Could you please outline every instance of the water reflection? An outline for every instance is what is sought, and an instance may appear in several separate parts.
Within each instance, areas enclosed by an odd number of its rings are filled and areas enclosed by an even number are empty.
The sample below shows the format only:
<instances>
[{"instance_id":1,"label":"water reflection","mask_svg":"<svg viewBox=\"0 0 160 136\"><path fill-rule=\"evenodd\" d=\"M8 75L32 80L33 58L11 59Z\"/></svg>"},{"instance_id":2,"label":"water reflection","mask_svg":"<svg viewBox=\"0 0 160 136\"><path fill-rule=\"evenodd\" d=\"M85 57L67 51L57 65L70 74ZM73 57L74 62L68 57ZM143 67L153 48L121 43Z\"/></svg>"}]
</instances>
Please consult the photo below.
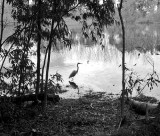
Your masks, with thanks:
<instances>
[{"instance_id":1,"label":"water reflection","mask_svg":"<svg viewBox=\"0 0 160 136\"><path fill-rule=\"evenodd\" d=\"M114 94L121 93L121 88L122 88L121 84L122 75L120 66L122 61L121 56L122 58L122 39L121 41L122 36L120 32L119 28L110 29L105 32L103 42L104 46L103 50L99 44L94 44L88 40L88 41L83 40L83 38L78 39L78 35L75 34L75 42L73 44L71 49L61 48L61 46L57 46L59 47L58 51L53 51L51 57L51 61L49 75L57 72L62 75L64 80L63 85L65 86L69 83L72 88L75 89L84 88L79 91L83 94L87 93L86 90L92 90L96 92L101 92L105 91L105 92ZM153 70L152 66L148 62L148 58L150 58L150 62L154 63L154 68L160 77L160 68L159 70L160 62L160 38L159 40L160 34L160 26L137 26L131 26L126 28L126 61L127 67L132 69L139 74L140 78L145 77L147 73L151 73ZM73 69L74 69L78 61L83 63L80 68L77 74L74 78L74 82L68 80L68 78ZM150 93L150 89L143 90L145 94L156 97L156 98L160 99L160 93L159 91L160 87L155 87ZM62 97L69 98L77 97L76 92L72 90L65 93ZM36 56L31 56L30 58L36 63ZM42 61L45 54L41 53ZM81 39L81 42L77 41Z\"/></svg>"},{"instance_id":2,"label":"water reflection","mask_svg":"<svg viewBox=\"0 0 160 136\"><path fill-rule=\"evenodd\" d=\"M77 84L75 82L71 81L69 81L70 86L74 89L77 89L78 91L77 93L79 94L79 88Z\"/></svg>"},{"instance_id":3,"label":"water reflection","mask_svg":"<svg viewBox=\"0 0 160 136\"><path fill-rule=\"evenodd\" d=\"M104 91L108 93L121 93L121 78L122 80L121 73L121 67L118 66L121 64L122 58L121 60L122 55L121 48L122 50L121 39L121 35L118 30L113 33L109 31L105 33L105 37L104 41L105 43L105 47L103 51L101 46L97 44L98 45L85 46L87 45L81 44L73 45L71 50L66 49L62 49L62 50L58 52L54 52L52 55L50 72L54 73L57 69L63 76L64 80L64 85L68 83L68 78L72 70L75 69L75 65L79 62L83 63L80 68L78 74L75 76L74 81L79 86L88 88L87 90L92 89L96 92ZM160 71L159 67L160 63L160 59L159 50L157 50L160 44L158 37L160 36L160 31L156 31L157 29L151 30L154 28L150 26L147 28L143 26L140 30L139 25L138 28L132 27L127 30L126 38L126 61L127 67L132 69L139 74L139 78L144 78L147 73L151 73L153 70L152 66L148 62L148 57L154 63L154 67L160 77ZM150 93L149 87L143 92L147 95L153 96L160 99L159 87L155 87ZM68 93L64 95L70 98L69 94L73 96L73 91ZM85 94L85 89L81 89L81 93ZM113 38L114 41L111 44L110 38ZM57 58L61 58L60 61L57 61ZM134 96L137 93L133 93ZM144 30L144 32L141 31ZM116 35L118 36L113 36Z\"/></svg>"}]
</instances>

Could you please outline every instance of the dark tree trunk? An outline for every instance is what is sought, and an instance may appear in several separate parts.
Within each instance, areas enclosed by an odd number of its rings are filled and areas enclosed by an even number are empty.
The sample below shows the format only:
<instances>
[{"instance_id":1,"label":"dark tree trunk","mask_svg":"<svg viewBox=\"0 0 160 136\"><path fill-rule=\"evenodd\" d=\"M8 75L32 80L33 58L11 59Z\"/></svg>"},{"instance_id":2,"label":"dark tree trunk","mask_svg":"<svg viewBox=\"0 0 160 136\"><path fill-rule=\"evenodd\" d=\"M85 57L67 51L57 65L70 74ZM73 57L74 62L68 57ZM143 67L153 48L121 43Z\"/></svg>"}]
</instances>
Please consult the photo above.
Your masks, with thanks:
<instances>
[{"instance_id":1,"label":"dark tree trunk","mask_svg":"<svg viewBox=\"0 0 160 136\"><path fill-rule=\"evenodd\" d=\"M4 6L5 0L2 1L2 5L1 9L2 7L1 18L1 27L0 40L0 51L1 53L2 43L3 34L4 26L3 18L4 14Z\"/></svg>"},{"instance_id":2,"label":"dark tree trunk","mask_svg":"<svg viewBox=\"0 0 160 136\"><path fill-rule=\"evenodd\" d=\"M37 96L39 92L40 82L40 53L41 39L41 21L40 23L41 17L41 0L38 0L38 15L37 19L38 31L38 36L37 51L37 77L36 90L36 94Z\"/></svg>"},{"instance_id":3,"label":"dark tree trunk","mask_svg":"<svg viewBox=\"0 0 160 136\"><path fill-rule=\"evenodd\" d=\"M53 38L54 34L53 36L54 32L53 34L54 29L53 31L54 27L54 21L52 17L52 19L51 30L50 35L48 47L48 59L47 63L46 76L45 89L45 93L44 106L44 111L47 105L47 91L48 77L49 70L50 60L51 51L51 47L53 40ZM52 11L54 9L52 4Z\"/></svg>"},{"instance_id":4,"label":"dark tree trunk","mask_svg":"<svg viewBox=\"0 0 160 136\"><path fill-rule=\"evenodd\" d=\"M119 8L118 6L118 11L120 19L122 30L123 43L122 58L122 87L121 102L121 118L123 118L124 114L124 99L125 95L124 97L125 93L125 29L123 20L121 12L122 8L123 0L121 0L120 3Z\"/></svg>"}]
</instances>

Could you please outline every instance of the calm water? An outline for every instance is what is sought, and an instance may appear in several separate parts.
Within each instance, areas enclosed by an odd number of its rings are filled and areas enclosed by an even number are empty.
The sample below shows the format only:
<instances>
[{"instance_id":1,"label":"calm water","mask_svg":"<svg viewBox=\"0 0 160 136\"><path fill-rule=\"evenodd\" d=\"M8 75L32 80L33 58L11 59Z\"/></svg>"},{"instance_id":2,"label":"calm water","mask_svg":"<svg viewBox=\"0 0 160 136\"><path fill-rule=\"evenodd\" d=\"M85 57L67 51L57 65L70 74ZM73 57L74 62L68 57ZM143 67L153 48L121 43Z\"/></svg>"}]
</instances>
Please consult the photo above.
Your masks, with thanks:
<instances>
[{"instance_id":1,"label":"calm water","mask_svg":"<svg viewBox=\"0 0 160 136\"><path fill-rule=\"evenodd\" d=\"M104 50L100 45L96 45L92 42L88 40L85 41L80 35L74 32L73 36L74 42L71 49L63 49L59 51L53 51L51 57L51 61L49 74L54 74L57 72L61 74L64 80L62 84L64 89L70 90L68 92L61 94L60 93L61 97L70 98L76 98L86 93L91 90L98 92L104 92L116 94L121 94L122 84L121 86L122 73L120 65L122 60L121 61L122 52L121 54L122 46L120 28L116 27L112 27L104 32L105 38L102 43L105 45ZM159 69L160 63L160 47L160 26L150 25L151 26L143 25L130 26L126 28L126 61L127 67L133 69L143 79L148 73L152 73L152 68L151 64L154 64L154 67L160 77L160 67ZM79 70L78 74L74 77L74 82L78 85L80 94L77 94L78 89L71 89L71 87L66 87L69 83L69 76L72 70L76 70L76 65L79 61L84 64L79 65ZM160 87L155 86L153 90L150 91L148 88L143 91L144 94L158 98L160 101ZM35 56L30 57L35 63L36 61ZM136 95L135 91L132 95ZM44 55L42 52L42 58Z\"/></svg>"},{"instance_id":2,"label":"calm water","mask_svg":"<svg viewBox=\"0 0 160 136\"><path fill-rule=\"evenodd\" d=\"M91 45L84 43L77 43L76 46L73 45L71 50L64 49L59 52L53 52L52 54L51 61L50 74L54 74L57 70L62 75L64 80L63 85L69 85L68 78L72 70L76 70L76 65L78 61L84 64L79 65L79 73L75 76L74 81L79 87L80 96L85 93L91 89L96 92L103 91L109 93L120 94L122 86L121 85L122 74L120 65L121 63L121 58L122 54L121 52L122 48L121 39L121 34L119 33L119 29L115 29L112 31L106 31L105 35L104 44L105 42L105 47L102 51L102 47L99 45ZM159 51L160 44L159 37L160 35L159 30L160 26L145 26L138 25L136 26L131 26L127 29L126 34L126 61L127 67L133 69L140 77L144 78L148 73L152 73L152 68L151 64L155 63L154 64L155 69L160 77L160 55L158 55ZM153 90L150 91L149 88L146 89L142 92L147 95L156 97L156 98L160 99L160 87L155 86ZM78 97L77 89L71 89L65 88L71 90L61 96L63 97ZM135 91L132 95L136 95Z\"/></svg>"}]
</instances>

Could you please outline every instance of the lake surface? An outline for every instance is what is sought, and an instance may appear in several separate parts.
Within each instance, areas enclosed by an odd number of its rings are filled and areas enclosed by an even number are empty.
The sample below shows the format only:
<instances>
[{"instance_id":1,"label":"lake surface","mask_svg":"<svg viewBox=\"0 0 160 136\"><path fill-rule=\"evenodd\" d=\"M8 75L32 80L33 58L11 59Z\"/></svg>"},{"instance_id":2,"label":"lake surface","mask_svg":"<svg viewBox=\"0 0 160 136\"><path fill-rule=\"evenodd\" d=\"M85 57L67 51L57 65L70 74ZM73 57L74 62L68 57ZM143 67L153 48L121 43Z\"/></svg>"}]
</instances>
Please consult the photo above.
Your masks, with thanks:
<instances>
[{"instance_id":1,"label":"lake surface","mask_svg":"<svg viewBox=\"0 0 160 136\"><path fill-rule=\"evenodd\" d=\"M56 51L53 52L51 57L50 74L54 74L57 72L61 74L64 80L63 84L64 86L69 85L69 76L72 71L76 69L76 65L79 61L84 64L79 65L79 73L75 76L74 81L79 87L79 92L81 96L91 90L95 92L104 92L116 94L120 94L122 87L122 73L120 63L121 65L122 59L121 60L122 52L121 54L122 47L121 34L118 27L113 29L107 30L106 29L104 42L105 46L104 50L100 45L93 45L84 42L73 45L71 49L64 49L58 52ZM139 77L143 78L149 73L151 74L153 70L153 65L154 63L154 68L160 77L160 57L159 53L160 45L160 26L150 25L149 26L145 25L138 25L136 26L130 26L126 28L126 66L136 72L139 76ZM151 92L149 88L144 89L143 93L146 95L155 97L160 100L160 87L155 87ZM68 89L69 91L61 95L62 97L69 98L75 98L79 96L77 93L77 89ZM136 95L136 91L134 91L132 95Z\"/></svg>"},{"instance_id":2,"label":"lake surface","mask_svg":"<svg viewBox=\"0 0 160 136\"><path fill-rule=\"evenodd\" d=\"M84 40L80 34L80 29L75 30L71 27L73 34L73 43L71 49L65 48L59 49L59 51L53 51L51 57L51 61L49 74L54 74L57 72L62 75L63 81L62 85L64 89L69 90L65 93L59 95L62 97L69 98L77 98L86 93L90 92L91 90L94 92L103 92L115 94L121 94L122 85L122 67L120 66L122 61L122 36L120 27L110 26L104 33L105 37L103 40L104 47L98 44L94 44L91 40ZM138 74L140 78L145 78L147 74L151 74L153 71L153 65L156 72L160 77L160 25L138 25L134 25L126 26L126 64L127 68L131 69ZM74 83L79 87L79 94L77 93L78 89L71 89L69 82L71 79L68 78L71 72L77 69L76 65L79 62L84 64L79 65L79 69L78 73L74 78ZM154 86L153 91L148 88L144 89L143 93L146 95L155 97L160 100L160 87ZM36 56L30 56L31 60L36 63ZM137 95L136 91L134 91L133 96ZM45 56L41 53L43 58ZM77 26L75 24L74 28Z\"/></svg>"}]
</instances>

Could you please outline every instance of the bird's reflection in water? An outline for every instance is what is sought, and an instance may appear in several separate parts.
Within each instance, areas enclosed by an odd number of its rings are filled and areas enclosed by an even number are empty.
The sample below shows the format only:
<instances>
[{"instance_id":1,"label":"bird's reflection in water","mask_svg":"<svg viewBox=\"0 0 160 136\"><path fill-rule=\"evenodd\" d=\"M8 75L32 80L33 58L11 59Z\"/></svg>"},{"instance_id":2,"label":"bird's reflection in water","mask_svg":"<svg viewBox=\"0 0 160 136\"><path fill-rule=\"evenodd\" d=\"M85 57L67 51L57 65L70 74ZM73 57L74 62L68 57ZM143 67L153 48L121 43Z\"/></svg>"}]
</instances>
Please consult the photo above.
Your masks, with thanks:
<instances>
[{"instance_id":1,"label":"bird's reflection in water","mask_svg":"<svg viewBox=\"0 0 160 136\"><path fill-rule=\"evenodd\" d=\"M70 86L74 89L77 89L78 91L78 95L79 93L79 89L78 85L74 82L73 81L69 81Z\"/></svg>"}]
</instances>

